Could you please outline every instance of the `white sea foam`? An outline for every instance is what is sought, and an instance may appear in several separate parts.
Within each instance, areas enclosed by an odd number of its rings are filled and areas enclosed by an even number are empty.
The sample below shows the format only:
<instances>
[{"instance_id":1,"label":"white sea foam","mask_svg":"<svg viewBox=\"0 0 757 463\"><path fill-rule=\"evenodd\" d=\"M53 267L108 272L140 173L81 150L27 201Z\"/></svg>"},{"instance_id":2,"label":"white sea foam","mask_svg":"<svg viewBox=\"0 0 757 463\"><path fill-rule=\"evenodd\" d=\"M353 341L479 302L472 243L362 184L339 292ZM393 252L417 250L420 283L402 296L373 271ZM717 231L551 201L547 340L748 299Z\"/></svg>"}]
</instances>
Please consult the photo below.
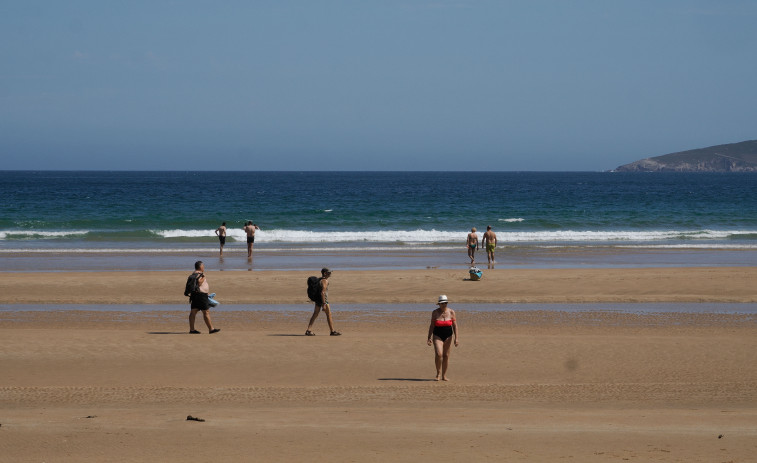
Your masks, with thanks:
<instances>
[{"instance_id":1,"label":"white sea foam","mask_svg":"<svg viewBox=\"0 0 757 463\"><path fill-rule=\"evenodd\" d=\"M464 238L465 234L454 231L421 230L407 231L392 231L388 230L372 231L339 231L319 232L303 230L291 230L273 229L271 230L260 230L255 233L256 239L262 242L295 243L335 243L358 242L395 243L413 243L418 244L425 243L454 242ZM192 238L214 236L213 231L203 230L155 230L154 233L165 238ZM244 241L247 235L241 230L227 230L227 237L237 241Z\"/></svg>"},{"instance_id":2,"label":"white sea foam","mask_svg":"<svg viewBox=\"0 0 757 463\"><path fill-rule=\"evenodd\" d=\"M191 230L175 229L173 230L149 230L153 233L164 238L191 238L212 237L216 236L213 230ZM244 236L244 232L233 230L227 228L227 236L232 237L234 234Z\"/></svg>"},{"instance_id":3,"label":"white sea foam","mask_svg":"<svg viewBox=\"0 0 757 463\"><path fill-rule=\"evenodd\" d=\"M90 232L85 230L65 231L46 231L24 230L7 230L3 231L0 231L0 240L6 240L10 238L21 239L29 238L44 239L62 238L76 236L83 236Z\"/></svg>"},{"instance_id":4,"label":"white sea foam","mask_svg":"<svg viewBox=\"0 0 757 463\"><path fill-rule=\"evenodd\" d=\"M578 231L564 230L566 231L510 232L497 232L498 241L523 243L530 242L646 242L678 240L711 240L726 239L737 233L732 231L695 230L687 231L625 231L621 230L615 231Z\"/></svg>"},{"instance_id":5,"label":"white sea foam","mask_svg":"<svg viewBox=\"0 0 757 463\"><path fill-rule=\"evenodd\" d=\"M553 231L519 231L515 232L497 231L497 238L502 243L550 243L582 242L591 243L616 242L692 241L709 240L723 240L740 236L755 235L757 231L741 230L681 230L659 231L584 231L557 230ZM465 231L411 230L343 231L323 232L296 230L273 229L256 231L256 239L262 242L279 243L344 243L348 242L379 243L405 243L410 244L458 242L465 237ZM214 237L213 232L206 230L158 230L153 233L166 238L187 238ZM245 241L244 231L231 229L227 233L228 237L238 241Z\"/></svg>"},{"instance_id":6,"label":"white sea foam","mask_svg":"<svg viewBox=\"0 0 757 463\"><path fill-rule=\"evenodd\" d=\"M724 244L729 247L751 246L757 234L757 230L699 230L635 231L624 230L608 231L579 231L563 230L545 231L497 231L498 240L501 244L562 245L578 242L582 245L663 244L688 247L696 243L717 242L707 246ZM300 230L273 229L256 231L256 241L272 244L279 243L283 245L303 245L345 243L358 243L362 245L381 244L424 246L456 243L464 239L467 231L415 230L337 231L332 232ZM90 232L84 230L62 231L4 230L0 232L0 241L69 238L83 237ZM215 239L213 230L202 229L173 229L171 230L149 230L156 238L177 239ZM244 242L246 237L242 229L229 229L227 233L230 242ZM723 240L736 240L736 242L723 243Z\"/></svg>"},{"instance_id":7,"label":"white sea foam","mask_svg":"<svg viewBox=\"0 0 757 463\"><path fill-rule=\"evenodd\" d=\"M512 223L518 222L522 222L526 219L522 218L507 218L503 219L498 219L499 222Z\"/></svg>"}]
</instances>

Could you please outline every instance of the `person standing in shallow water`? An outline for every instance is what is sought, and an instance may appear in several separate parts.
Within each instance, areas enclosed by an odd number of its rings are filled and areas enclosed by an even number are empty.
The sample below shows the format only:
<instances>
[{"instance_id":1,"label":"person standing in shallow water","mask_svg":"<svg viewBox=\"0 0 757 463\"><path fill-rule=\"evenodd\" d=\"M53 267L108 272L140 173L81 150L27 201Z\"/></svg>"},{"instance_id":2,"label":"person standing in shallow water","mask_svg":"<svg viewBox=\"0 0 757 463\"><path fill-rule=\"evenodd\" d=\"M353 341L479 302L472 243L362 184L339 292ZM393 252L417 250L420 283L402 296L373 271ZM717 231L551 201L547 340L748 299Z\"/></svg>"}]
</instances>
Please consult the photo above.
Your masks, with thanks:
<instances>
[{"instance_id":1,"label":"person standing in shallow water","mask_svg":"<svg viewBox=\"0 0 757 463\"><path fill-rule=\"evenodd\" d=\"M247 246L248 254L248 258L252 258L252 253L255 237L255 233L260 228L251 221L249 220L243 229L246 234Z\"/></svg>"},{"instance_id":2,"label":"person standing in shallow water","mask_svg":"<svg viewBox=\"0 0 757 463\"><path fill-rule=\"evenodd\" d=\"M482 241L482 245L484 246L487 253L488 264L492 266L495 262L494 257L494 251L497 245L497 239L496 235L493 231L491 226L489 225L486 232L484 233Z\"/></svg>"},{"instance_id":3,"label":"person standing in shallow water","mask_svg":"<svg viewBox=\"0 0 757 463\"><path fill-rule=\"evenodd\" d=\"M452 343L457 347L459 344L458 329L455 312L447 306L448 300L446 295L440 295L438 299L438 308L433 311L431 317L431 322L429 327L427 343L430 347L433 343L435 354L436 380L448 381L447 372L449 359Z\"/></svg>"},{"instance_id":4,"label":"person standing in shallow water","mask_svg":"<svg viewBox=\"0 0 757 463\"><path fill-rule=\"evenodd\" d=\"M468 254L471 262L471 265L475 264L475 251L478 246L478 238L475 227L473 227L470 232L467 236L466 242Z\"/></svg>"},{"instance_id":5,"label":"person standing in shallow water","mask_svg":"<svg viewBox=\"0 0 757 463\"><path fill-rule=\"evenodd\" d=\"M216 234L219 240L220 246L220 256L223 256L223 250L225 245L226 239L226 233L227 231L226 226L226 222L223 222L222 225L215 230L215 234Z\"/></svg>"}]
</instances>

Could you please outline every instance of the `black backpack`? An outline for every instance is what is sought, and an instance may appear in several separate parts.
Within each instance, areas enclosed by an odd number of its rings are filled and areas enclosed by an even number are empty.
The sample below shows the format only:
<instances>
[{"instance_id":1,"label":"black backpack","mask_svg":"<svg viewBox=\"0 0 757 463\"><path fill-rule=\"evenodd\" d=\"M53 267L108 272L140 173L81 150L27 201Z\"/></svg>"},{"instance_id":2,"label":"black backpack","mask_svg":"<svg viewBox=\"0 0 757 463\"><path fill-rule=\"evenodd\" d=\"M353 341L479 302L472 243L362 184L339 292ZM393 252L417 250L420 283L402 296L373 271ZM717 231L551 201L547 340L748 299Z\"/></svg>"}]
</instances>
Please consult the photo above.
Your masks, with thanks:
<instances>
[{"instance_id":1,"label":"black backpack","mask_svg":"<svg viewBox=\"0 0 757 463\"><path fill-rule=\"evenodd\" d=\"M199 273L193 273L188 276L185 288L184 295L185 296L191 297L193 293L198 292L198 285Z\"/></svg>"},{"instance_id":2,"label":"black backpack","mask_svg":"<svg viewBox=\"0 0 757 463\"><path fill-rule=\"evenodd\" d=\"M317 302L318 299L320 299L321 287L320 283L322 278L315 276L310 276L307 280L307 292L308 298L312 301Z\"/></svg>"}]
</instances>

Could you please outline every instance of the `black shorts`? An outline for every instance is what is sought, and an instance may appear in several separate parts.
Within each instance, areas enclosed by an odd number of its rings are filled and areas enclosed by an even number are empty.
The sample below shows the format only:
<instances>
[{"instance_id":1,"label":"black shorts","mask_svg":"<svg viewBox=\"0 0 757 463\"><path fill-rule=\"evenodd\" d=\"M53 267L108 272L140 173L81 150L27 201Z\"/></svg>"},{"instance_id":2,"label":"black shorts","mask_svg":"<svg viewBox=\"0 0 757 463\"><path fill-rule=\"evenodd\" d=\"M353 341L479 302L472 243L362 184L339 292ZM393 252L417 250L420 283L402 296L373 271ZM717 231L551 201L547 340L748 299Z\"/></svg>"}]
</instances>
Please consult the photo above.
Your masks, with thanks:
<instances>
[{"instance_id":1,"label":"black shorts","mask_svg":"<svg viewBox=\"0 0 757 463\"><path fill-rule=\"evenodd\" d=\"M247 243L250 244L254 243L254 236L248 236L247 239Z\"/></svg>"},{"instance_id":2,"label":"black shorts","mask_svg":"<svg viewBox=\"0 0 757 463\"><path fill-rule=\"evenodd\" d=\"M223 235L219 235L218 237L221 245L225 245L226 238L227 237Z\"/></svg>"},{"instance_id":3,"label":"black shorts","mask_svg":"<svg viewBox=\"0 0 757 463\"><path fill-rule=\"evenodd\" d=\"M192 294L190 301L191 309L206 310L210 310L209 298L207 293L197 292Z\"/></svg>"}]
</instances>

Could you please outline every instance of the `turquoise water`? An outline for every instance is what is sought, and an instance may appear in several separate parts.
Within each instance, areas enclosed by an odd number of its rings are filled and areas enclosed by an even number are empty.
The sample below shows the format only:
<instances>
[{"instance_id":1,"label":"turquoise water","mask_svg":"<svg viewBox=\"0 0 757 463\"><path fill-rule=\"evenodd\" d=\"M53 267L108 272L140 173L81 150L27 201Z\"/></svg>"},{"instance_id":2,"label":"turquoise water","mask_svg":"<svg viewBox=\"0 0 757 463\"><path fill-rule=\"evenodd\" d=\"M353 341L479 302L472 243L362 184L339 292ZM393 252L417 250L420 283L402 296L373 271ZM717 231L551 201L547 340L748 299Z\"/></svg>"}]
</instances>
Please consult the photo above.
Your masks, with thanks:
<instances>
[{"instance_id":1,"label":"turquoise water","mask_svg":"<svg viewBox=\"0 0 757 463\"><path fill-rule=\"evenodd\" d=\"M23 252L27 250L105 250L114 252L135 250L190 251L205 248L216 241L212 231L226 220L230 243L243 242L242 224L250 219L261 227L255 243L259 249L319 249L332 246L383 249L434 247L447 250L463 241L470 228L492 225L500 241L514 247L632 246L757 249L757 174L607 173L329 172L0 172L0 252Z\"/></svg>"}]
</instances>

